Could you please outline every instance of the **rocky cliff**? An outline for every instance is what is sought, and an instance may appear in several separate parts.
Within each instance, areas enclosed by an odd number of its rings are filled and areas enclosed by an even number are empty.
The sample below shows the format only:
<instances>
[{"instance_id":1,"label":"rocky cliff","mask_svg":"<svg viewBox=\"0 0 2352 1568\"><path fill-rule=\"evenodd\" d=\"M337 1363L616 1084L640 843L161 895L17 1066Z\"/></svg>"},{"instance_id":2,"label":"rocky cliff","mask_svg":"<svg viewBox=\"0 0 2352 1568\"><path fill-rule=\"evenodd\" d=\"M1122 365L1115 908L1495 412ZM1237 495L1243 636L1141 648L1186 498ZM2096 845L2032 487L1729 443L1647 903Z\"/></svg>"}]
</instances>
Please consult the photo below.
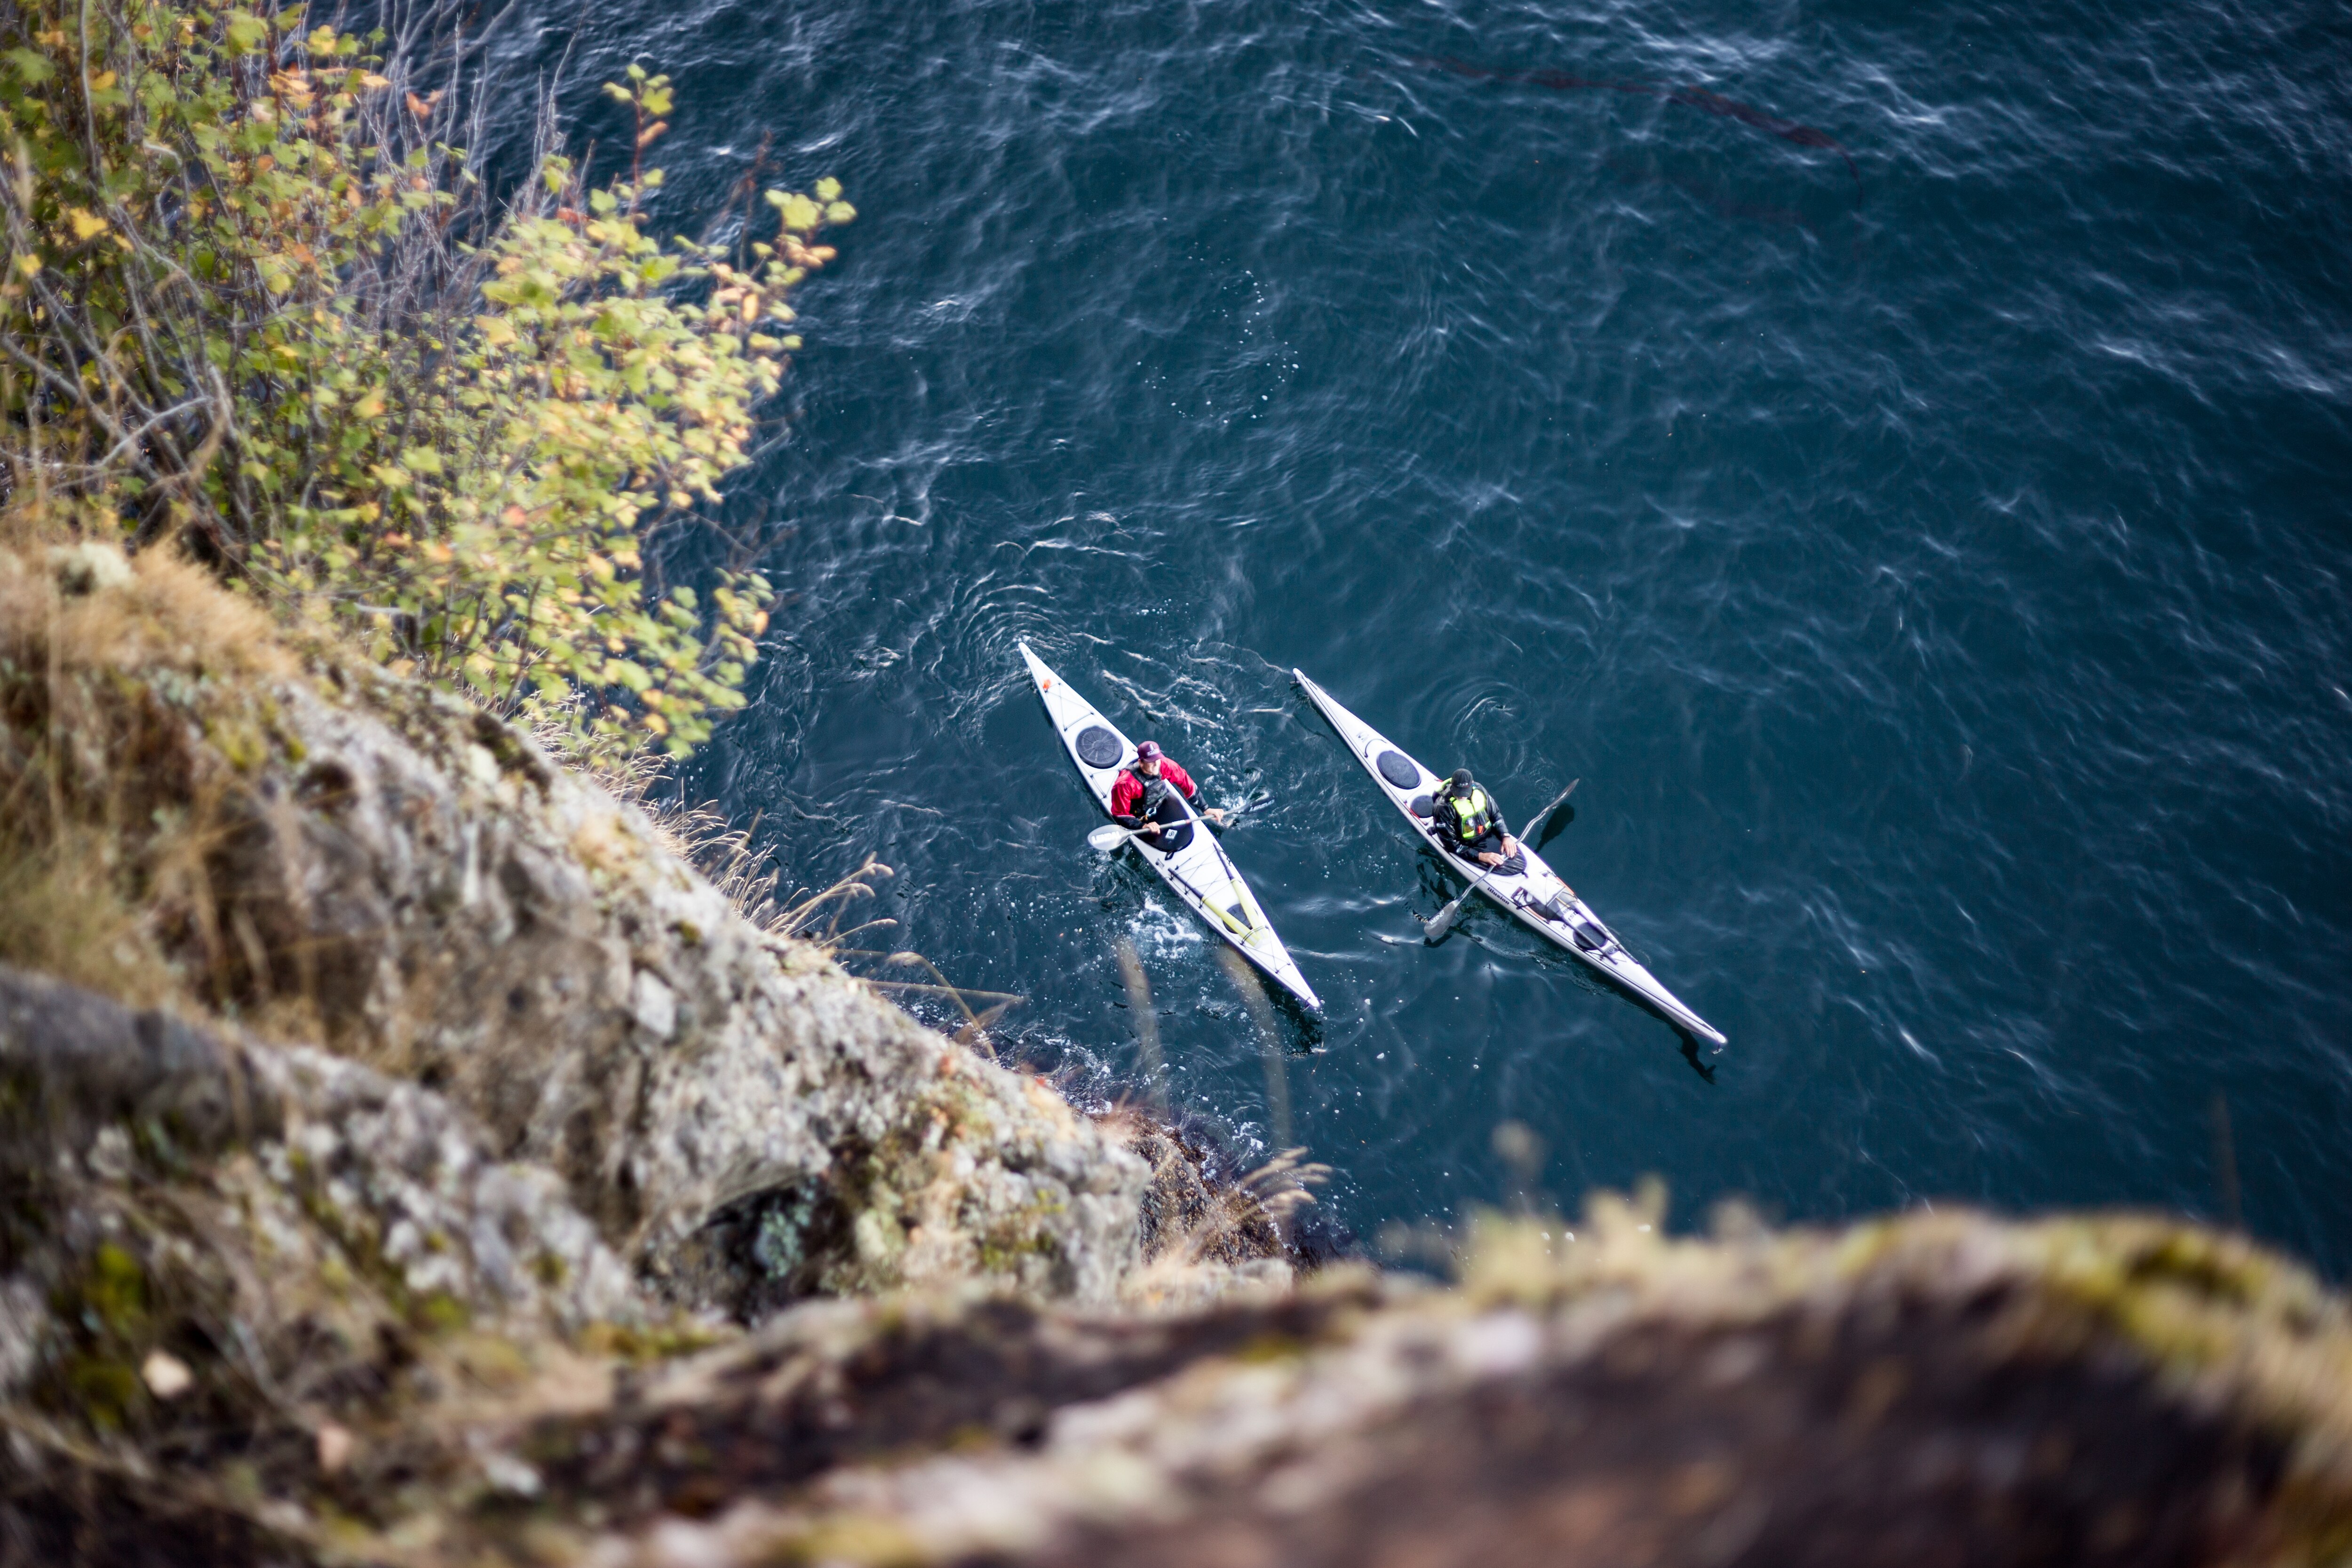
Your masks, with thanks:
<instances>
[{"instance_id":1,"label":"rocky cliff","mask_svg":"<svg viewBox=\"0 0 2352 1568\"><path fill-rule=\"evenodd\" d=\"M24 816L11 826L17 863L97 858L102 869L50 864L40 887L18 889L19 922L93 922L90 903L117 905L107 929L77 933L74 952L19 940L18 961L49 954L68 976L362 1063L464 1118L487 1157L548 1173L649 1289L683 1306L735 1305L753 1275L776 1297L981 1278L1043 1297L1107 1301L1135 1256L1135 1214L1146 1168L1051 1093L930 1034L840 971L818 948L763 933L665 845L648 819L492 718L316 647L302 652L194 570L155 558L95 576L0 554L0 772Z\"/></svg>"}]
</instances>

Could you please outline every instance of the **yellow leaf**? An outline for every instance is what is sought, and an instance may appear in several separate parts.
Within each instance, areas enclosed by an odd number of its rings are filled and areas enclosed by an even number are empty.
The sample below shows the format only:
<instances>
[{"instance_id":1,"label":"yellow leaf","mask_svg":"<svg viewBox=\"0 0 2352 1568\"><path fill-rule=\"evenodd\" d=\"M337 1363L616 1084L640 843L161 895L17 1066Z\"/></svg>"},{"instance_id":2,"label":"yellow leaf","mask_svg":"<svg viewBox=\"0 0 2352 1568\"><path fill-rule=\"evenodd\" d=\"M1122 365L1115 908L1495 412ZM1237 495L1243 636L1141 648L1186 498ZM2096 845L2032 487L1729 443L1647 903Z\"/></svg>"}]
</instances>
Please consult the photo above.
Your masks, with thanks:
<instances>
[{"instance_id":1,"label":"yellow leaf","mask_svg":"<svg viewBox=\"0 0 2352 1568\"><path fill-rule=\"evenodd\" d=\"M780 205L783 227L795 231L811 231L818 225L821 216L820 207L804 195L788 193Z\"/></svg>"},{"instance_id":2,"label":"yellow leaf","mask_svg":"<svg viewBox=\"0 0 2352 1568\"><path fill-rule=\"evenodd\" d=\"M15 269L24 277L28 279L37 274L43 265L37 256L28 253L23 253L15 258Z\"/></svg>"},{"instance_id":3,"label":"yellow leaf","mask_svg":"<svg viewBox=\"0 0 2352 1568\"><path fill-rule=\"evenodd\" d=\"M108 230L110 226L105 219L79 207L68 207L67 211L68 219L78 239L86 241Z\"/></svg>"},{"instance_id":4,"label":"yellow leaf","mask_svg":"<svg viewBox=\"0 0 2352 1568\"><path fill-rule=\"evenodd\" d=\"M104 91L112 88L118 79L118 73L112 70L106 70L90 79L89 87L95 91Z\"/></svg>"}]
</instances>

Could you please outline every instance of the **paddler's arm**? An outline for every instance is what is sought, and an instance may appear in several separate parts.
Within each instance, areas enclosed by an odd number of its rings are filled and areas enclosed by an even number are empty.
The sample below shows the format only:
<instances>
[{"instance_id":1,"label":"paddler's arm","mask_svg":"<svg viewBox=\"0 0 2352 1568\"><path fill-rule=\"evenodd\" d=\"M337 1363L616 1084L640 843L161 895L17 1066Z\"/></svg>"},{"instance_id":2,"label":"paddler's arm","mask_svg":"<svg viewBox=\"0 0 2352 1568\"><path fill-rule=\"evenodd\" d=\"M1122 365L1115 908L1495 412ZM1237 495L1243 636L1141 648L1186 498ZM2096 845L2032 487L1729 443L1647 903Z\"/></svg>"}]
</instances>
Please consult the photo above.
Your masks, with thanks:
<instances>
[{"instance_id":1,"label":"paddler's arm","mask_svg":"<svg viewBox=\"0 0 2352 1568\"><path fill-rule=\"evenodd\" d=\"M1163 775L1178 787L1188 803L1198 805L1198 788L1182 769L1171 762L1162 762ZM1223 826L1225 815L1222 808L1203 808L1201 813L1204 819L1213 825Z\"/></svg>"}]
</instances>

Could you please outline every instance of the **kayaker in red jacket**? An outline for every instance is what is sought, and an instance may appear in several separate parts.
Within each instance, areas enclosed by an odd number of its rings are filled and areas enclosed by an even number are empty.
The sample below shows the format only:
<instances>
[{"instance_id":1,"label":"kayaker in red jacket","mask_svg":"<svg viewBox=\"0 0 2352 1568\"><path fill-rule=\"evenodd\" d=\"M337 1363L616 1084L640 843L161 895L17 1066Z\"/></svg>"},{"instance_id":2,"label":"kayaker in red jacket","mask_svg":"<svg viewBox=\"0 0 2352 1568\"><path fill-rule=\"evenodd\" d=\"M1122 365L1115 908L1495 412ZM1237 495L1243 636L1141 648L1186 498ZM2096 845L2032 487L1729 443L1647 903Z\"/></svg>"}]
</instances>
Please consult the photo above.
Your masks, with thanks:
<instances>
[{"instance_id":1,"label":"kayaker in red jacket","mask_svg":"<svg viewBox=\"0 0 2352 1568\"><path fill-rule=\"evenodd\" d=\"M1139 829L1139 836L1166 853L1173 854L1190 843L1192 831L1178 795L1185 802L1197 800L1197 788L1185 772L1164 754L1155 742L1146 741L1139 744L1134 763L1121 771L1112 788L1110 813L1122 826ZM1223 824L1226 813L1211 807L1200 814L1213 824Z\"/></svg>"}]
</instances>

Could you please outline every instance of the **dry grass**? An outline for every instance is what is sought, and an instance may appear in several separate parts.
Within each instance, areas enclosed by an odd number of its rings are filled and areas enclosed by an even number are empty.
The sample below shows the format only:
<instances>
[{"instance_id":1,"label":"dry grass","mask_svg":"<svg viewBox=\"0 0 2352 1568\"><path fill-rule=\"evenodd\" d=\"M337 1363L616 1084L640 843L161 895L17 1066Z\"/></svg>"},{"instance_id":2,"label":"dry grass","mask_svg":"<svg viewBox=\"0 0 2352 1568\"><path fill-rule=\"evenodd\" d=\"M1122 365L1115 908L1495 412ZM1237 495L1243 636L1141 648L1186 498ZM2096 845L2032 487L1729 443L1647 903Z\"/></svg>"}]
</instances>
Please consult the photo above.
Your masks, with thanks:
<instances>
[{"instance_id":1,"label":"dry grass","mask_svg":"<svg viewBox=\"0 0 2352 1568\"><path fill-rule=\"evenodd\" d=\"M0 518L0 961L58 976L135 1005L230 1014L268 1034L321 1038L315 1007L303 1001L300 973L273 974L252 915L221 883L223 857L257 806L243 772L259 767L285 744L277 731L275 683L299 675L304 663L265 610L222 587L211 573L161 548L130 560L20 506Z\"/></svg>"},{"instance_id":2,"label":"dry grass","mask_svg":"<svg viewBox=\"0 0 2352 1568\"><path fill-rule=\"evenodd\" d=\"M1283 1268L1260 1272L1255 1265L1286 1264L1290 1220L1299 1208L1315 1201L1309 1188L1328 1180L1328 1166L1303 1162L1304 1149L1289 1149L1230 1184L1214 1184L1194 1165L1195 1204L1188 1212L1161 1213L1160 1227L1143 1262L1121 1285L1121 1301L1136 1309L1160 1310L1195 1308L1239 1288L1265 1288L1288 1279ZM1185 1183L1181 1173L1172 1184L1160 1160L1172 1158L1191 1162L1191 1154L1159 1122L1133 1107L1121 1107L1104 1119L1107 1127L1154 1162L1156 1188L1163 1209L1171 1197L1182 1200ZM1154 1140L1163 1141L1158 1160L1145 1148Z\"/></svg>"},{"instance_id":3,"label":"dry grass","mask_svg":"<svg viewBox=\"0 0 2352 1568\"><path fill-rule=\"evenodd\" d=\"M213 573L163 551L149 552L128 563L131 576L122 585L79 595L62 591L48 552L73 544L72 535L38 525L20 510L0 527L0 657L56 675L103 668L131 671L168 668L192 676L279 678L296 673L299 663L283 644L275 621L254 602L223 589Z\"/></svg>"},{"instance_id":4,"label":"dry grass","mask_svg":"<svg viewBox=\"0 0 2352 1568\"><path fill-rule=\"evenodd\" d=\"M48 974L138 1006L152 1006L169 999L174 989L174 975L145 930L139 911L121 895L109 864L110 841L87 829L58 833L40 842L22 842L15 832L0 833L0 963Z\"/></svg>"},{"instance_id":5,"label":"dry grass","mask_svg":"<svg viewBox=\"0 0 2352 1568\"><path fill-rule=\"evenodd\" d=\"M257 604L223 587L210 572L160 547L131 560L21 506L0 514L0 961L58 975L137 1005L165 1004L227 1016L267 1036L332 1042L310 981L309 948L275 925L236 879L236 839L284 807L257 795L249 774L294 750L276 731L274 684L321 665L350 668L350 654L317 628L281 626ZM892 869L872 858L829 887L789 892L771 850L710 805L688 805L662 796L670 765L654 754L596 762L568 750L560 720L550 719L533 735L546 752L640 811L656 844L703 873L782 956L811 948L845 963L870 955L888 969L929 971L922 978L858 975L881 997L944 996L962 1014L956 1039L992 1056L988 1029L1018 997L956 987L918 953L856 945L898 924L887 917L859 919Z\"/></svg>"},{"instance_id":6,"label":"dry grass","mask_svg":"<svg viewBox=\"0 0 2352 1568\"><path fill-rule=\"evenodd\" d=\"M878 897L878 885L897 874L871 854L855 871L823 889L803 889L780 896L784 880L771 848L756 842L759 819L737 828L714 801L691 805L654 794L674 776L668 758L645 752L615 761L588 756L565 746L566 732L559 721L543 718L531 730L533 741L552 757L644 814L660 847L695 868L766 938L781 957L795 944L814 948L838 962L878 959L885 967L923 970L929 982L854 975L859 982L894 1003L908 993L947 998L964 1018L952 1038L996 1061L998 1054L987 1031L1024 997L955 985L919 952L848 946L852 939L897 927L898 921L887 916L845 924L861 902Z\"/></svg>"}]
</instances>

